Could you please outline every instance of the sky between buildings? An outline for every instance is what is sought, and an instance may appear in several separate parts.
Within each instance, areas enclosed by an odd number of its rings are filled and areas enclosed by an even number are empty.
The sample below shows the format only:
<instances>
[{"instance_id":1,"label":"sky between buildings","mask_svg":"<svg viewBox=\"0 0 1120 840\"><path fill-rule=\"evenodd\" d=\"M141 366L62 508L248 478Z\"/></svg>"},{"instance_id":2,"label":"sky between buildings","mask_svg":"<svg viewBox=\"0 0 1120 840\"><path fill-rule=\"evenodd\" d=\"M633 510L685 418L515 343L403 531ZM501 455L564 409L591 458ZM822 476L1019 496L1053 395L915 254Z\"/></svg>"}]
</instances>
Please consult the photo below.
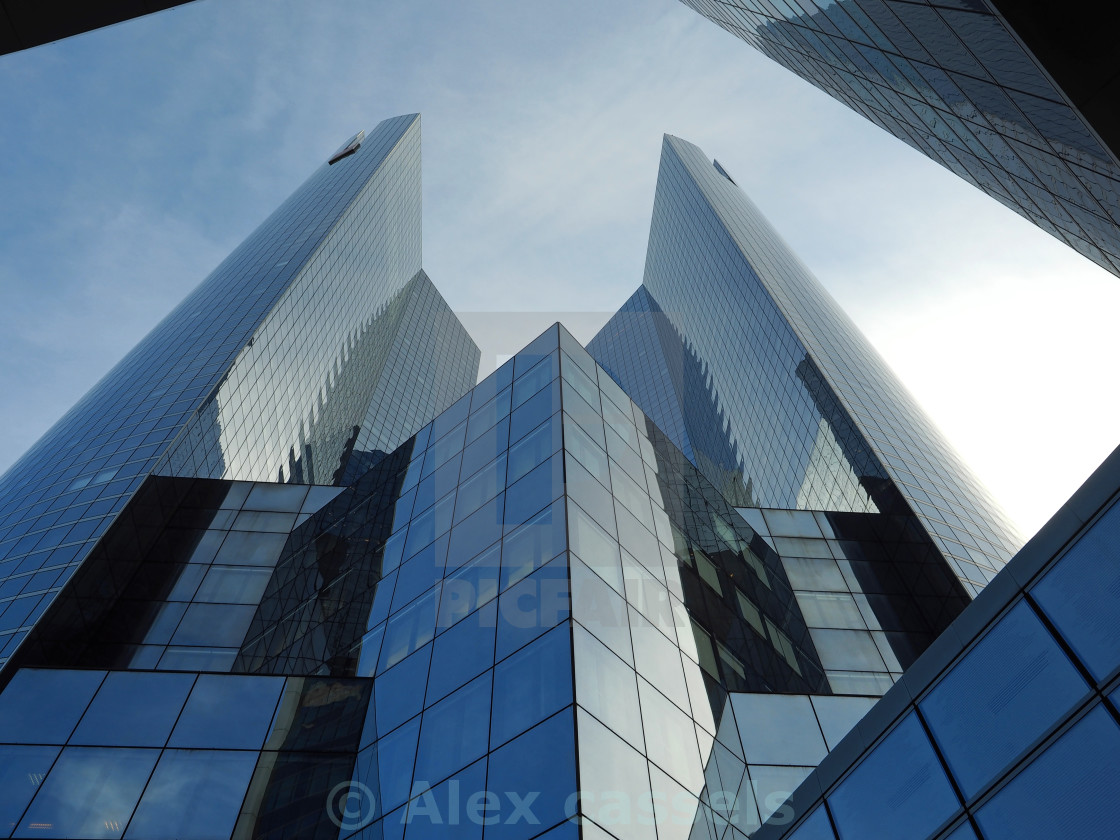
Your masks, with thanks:
<instances>
[{"instance_id":1,"label":"sky between buildings","mask_svg":"<svg viewBox=\"0 0 1120 840\"><path fill-rule=\"evenodd\" d=\"M585 341L641 282L662 133L680 135L719 159L873 342L1024 531L1032 535L1120 440L1114 428L1120 401L1113 374L1120 281L674 0L198 0L192 4L0 59L0 471L10 465L348 136L391 115L423 112L424 268L484 347L484 371L559 317Z\"/></svg>"}]
</instances>

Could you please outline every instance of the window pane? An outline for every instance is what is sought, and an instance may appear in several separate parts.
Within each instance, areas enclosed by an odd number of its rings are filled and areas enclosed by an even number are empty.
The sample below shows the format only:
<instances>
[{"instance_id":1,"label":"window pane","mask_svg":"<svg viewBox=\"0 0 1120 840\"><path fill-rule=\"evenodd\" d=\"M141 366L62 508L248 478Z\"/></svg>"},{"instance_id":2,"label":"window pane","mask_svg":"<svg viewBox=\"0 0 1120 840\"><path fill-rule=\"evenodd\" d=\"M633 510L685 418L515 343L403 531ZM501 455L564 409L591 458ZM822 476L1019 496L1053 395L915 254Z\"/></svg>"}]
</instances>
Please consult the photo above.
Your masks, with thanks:
<instances>
[{"instance_id":1,"label":"window pane","mask_svg":"<svg viewBox=\"0 0 1120 840\"><path fill-rule=\"evenodd\" d=\"M120 838L159 756L159 750L73 747L64 750L28 810L17 832L21 836L61 838Z\"/></svg>"},{"instance_id":2,"label":"window pane","mask_svg":"<svg viewBox=\"0 0 1120 840\"><path fill-rule=\"evenodd\" d=\"M491 700L492 672L488 672L474 681L425 711L421 728L414 781L434 785L486 753L488 743Z\"/></svg>"},{"instance_id":3,"label":"window pane","mask_svg":"<svg viewBox=\"0 0 1120 840\"><path fill-rule=\"evenodd\" d=\"M392 668L377 677L375 685L373 706L376 717L372 727L367 722L367 741L388 733L422 711L432 649L432 645L427 645Z\"/></svg>"},{"instance_id":4,"label":"window pane","mask_svg":"<svg viewBox=\"0 0 1120 840\"><path fill-rule=\"evenodd\" d=\"M536 638L570 616L569 584L566 557L561 556L509 588L500 596L498 604L498 628L496 657L498 661Z\"/></svg>"},{"instance_id":5,"label":"window pane","mask_svg":"<svg viewBox=\"0 0 1120 840\"><path fill-rule=\"evenodd\" d=\"M825 809L822 805L816 809L790 836L789 840L836 840Z\"/></svg>"},{"instance_id":6,"label":"window pane","mask_svg":"<svg viewBox=\"0 0 1120 840\"><path fill-rule=\"evenodd\" d=\"M168 745L182 747L206 747L232 749L260 749L270 728L278 699L284 684L283 677L202 675L198 678Z\"/></svg>"},{"instance_id":7,"label":"window pane","mask_svg":"<svg viewBox=\"0 0 1120 840\"><path fill-rule=\"evenodd\" d=\"M0 835L9 836L58 755L59 747L33 746L0 746Z\"/></svg>"},{"instance_id":8,"label":"window pane","mask_svg":"<svg viewBox=\"0 0 1120 840\"><path fill-rule=\"evenodd\" d=\"M577 707L578 722L581 812L624 840L655 840L656 834L652 819L639 819L638 814L648 814L652 805L648 767L644 757L616 735Z\"/></svg>"},{"instance_id":9,"label":"window pane","mask_svg":"<svg viewBox=\"0 0 1120 840\"><path fill-rule=\"evenodd\" d=\"M231 834L257 760L257 753L222 750L168 750L163 753L125 836L142 840L206 840Z\"/></svg>"},{"instance_id":10,"label":"window pane","mask_svg":"<svg viewBox=\"0 0 1120 840\"><path fill-rule=\"evenodd\" d=\"M856 768L828 799L841 840L857 840L879 836L926 837L955 814L960 808L957 798L915 714L911 712Z\"/></svg>"},{"instance_id":11,"label":"window pane","mask_svg":"<svg viewBox=\"0 0 1120 840\"><path fill-rule=\"evenodd\" d=\"M437 637L434 644L427 694L429 704L441 698L493 666L496 625L496 602L491 602Z\"/></svg>"},{"instance_id":12,"label":"window pane","mask_svg":"<svg viewBox=\"0 0 1120 840\"><path fill-rule=\"evenodd\" d=\"M1115 772L1116 757L1120 752L1120 731L1102 706L1098 706L1012 780L985 806L977 812L977 820L987 840L1053 840L1057 838L1087 838L1113 836L1116 822L1116 804L1120 799L1120 774Z\"/></svg>"},{"instance_id":13,"label":"window pane","mask_svg":"<svg viewBox=\"0 0 1120 840\"><path fill-rule=\"evenodd\" d=\"M732 693L731 701L735 721L742 743L747 764L816 766L828 752L809 698L802 695L756 694Z\"/></svg>"},{"instance_id":14,"label":"window pane","mask_svg":"<svg viewBox=\"0 0 1120 840\"><path fill-rule=\"evenodd\" d=\"M258 604L273 571L267 568L220 566L211 566L195 598L196 601L235 604Z\"/></svg>"},{"instance_id":15,"label":"window pane","mask_svg":"<svg viewBox=\"0 0 1120 840\"><path fill-rule=\"evenodd\" d=\"M644 751L645 746L643 736L635 673L630 666L613 653L589 632L578 626L575 629L575 661L577 700L579 704L636 748Z\"/></svg>"},{"instance_id":16,"label":"window pane","mask_svg":"<svg viewBox=\"0 0 1120 840\"><path fill-rule=\"evenodd\" d=\"M491 747L509 740L572 702L570 633L571 625L566 622L502 662L495 668Z\"/></svg>"},{"instance_id":17,"label":"window pane","mask_svg":"<svg viewBox=\"0 0 1120 840\"><path fill-rule=\"evenodd\" d=\"M921 704L923 714L952 771L966 796L972 796L1086 695L1088 687L1026 602L1021 602L1005 615L933 690Z\"/></svg>"},{"instance_id":18,"label":"window pane","mask_svg":"<svg viewBox=\"0 0 1120 840\"><path fill-rule=\"evenodd\" d=\"M162 747L166 742L195 680L194 674L169 674L118 671L109 674L74 734L70 743L90 745Z\"/></svg>"},{"instance_id":19,"label":"window pane","mask_svg":"<svg viewBox=\"0 0 1120 840\"><path fill-rule=\"evenodd\" d=\"M105 671L73 671L20 669L0 696L0 742L19 743L64 744L105 676Z\"/></svg>"}]
</instances>

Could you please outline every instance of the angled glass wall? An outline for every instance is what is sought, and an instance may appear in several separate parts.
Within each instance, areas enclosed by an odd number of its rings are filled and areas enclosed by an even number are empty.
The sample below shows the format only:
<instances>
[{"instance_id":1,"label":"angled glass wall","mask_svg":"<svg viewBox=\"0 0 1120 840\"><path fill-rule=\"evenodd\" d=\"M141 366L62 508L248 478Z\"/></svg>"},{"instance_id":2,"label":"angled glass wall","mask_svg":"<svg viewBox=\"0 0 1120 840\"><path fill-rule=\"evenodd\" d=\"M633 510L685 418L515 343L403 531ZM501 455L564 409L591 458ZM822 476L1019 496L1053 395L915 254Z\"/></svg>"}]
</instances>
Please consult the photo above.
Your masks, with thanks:
<instances>
[{"instance_id":1,"label":"angled glass wall","mask_svg":"<svg viewBox=\"0 0 1120 840\"><path fill-rule=\"evenodd\" d=\"M588 350L705 474L735 505L777 508L814 508L858 513L913 514L939 551L950 561L967 593L976 594L1020 544L1013 527L872 347L721 167L708 161L697 147L666 135L662 153L643 286L588 345Z\"/></svg>"},{"instance_id":2,"label":"angled glass wall","mask_svg":"<svg viewBox=\"0 0 1120 840\"><path fill-rule=\"evenodd\" d=\"M479 352L421 273L420 116L410 115L386 120L369 133L355 152L321 168L0 478L0 662L5 661L150 474L329 483L340 477L357 445L367 463L375 451L392 448L475 382ZM427 376L418 394L406 394L405 384L421 373ZM393 402L392 408L370 404L377 398ZM433 339L424 329L443 331Z\"/></svg>"},{"instance_id":3,"label":"angled glass wall","mask_svg":"<svg viewBox=\"0 0 1120 840\"><path fill-rule=\"evenodd\" d=\"M1112 273L1120 273L1120 177L1115 110L1108 92L1115 83L1115 52L1108 41L1092 33L1095 24L1109 31L1105 10L981 0L940 4L886 0L681 0L695 10L1028 219ZM1004 5L1035 43L1043 45L1054 70L1073 85L1074 103L999 12Z\"/></svg>"}]
</instances>

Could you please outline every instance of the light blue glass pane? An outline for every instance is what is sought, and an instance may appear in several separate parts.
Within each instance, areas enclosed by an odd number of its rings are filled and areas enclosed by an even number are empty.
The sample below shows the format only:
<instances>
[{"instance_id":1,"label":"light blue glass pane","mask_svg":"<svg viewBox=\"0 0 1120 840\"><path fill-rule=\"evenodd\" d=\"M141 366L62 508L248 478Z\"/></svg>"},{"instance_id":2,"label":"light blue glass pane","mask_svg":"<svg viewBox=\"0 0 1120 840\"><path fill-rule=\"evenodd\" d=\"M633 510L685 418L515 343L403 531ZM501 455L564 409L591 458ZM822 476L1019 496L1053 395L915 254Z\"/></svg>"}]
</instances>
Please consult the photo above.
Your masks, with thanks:
<instances>
[{"instance_id":1,"label":"light blue glass pane","mask_svg":"<svg viewBox=\"0 0 1120 840\"><path fill-rule=\"evenodd\" d=\"M414 782L434 785L482 756L487 750L491 701L492 672L488 672L425 711L421 727Z\"/></svg>"},{"instance_id":2,"label":"light blue glass pane","mask_svg":"<svg viewBox=\"0 0 1120 840\"><path fill-rule=\"evenodd\" d=\"M499 823L487 827L487 840L523 840L537 835L544 829L560 823L570 816L568 808L574 804L572 797L576 790L575 741L571 711L566 709L492 753L487 785L491 790L503 792L503 818ZM516 808L518 802L524 807Z\"/></svg>"},{"instance_id":3,"label":"light blue glass pane","mask_svg":"<svg viewBox=\"0 0 1120 840\"><path fill-rule=\"evenodd\" d=\"M558 417L552 417L522 440L514 444L509 450L507 486L511 485L535 467L542 463L560 447L560 438Z\"/></svg>"},{"instance_id":4,"label":"light blue glass pane","mask_svg":"<svg viewBox=\"0 0 1120 840\"><path fill-rule=\"evenodd\" d=\"M260 749L271 727L274 713L285 680L280 677L217 675L202 674L197 680L169 742L171 747L186 747L236 749Z\"/></svg>"},{"instance_id":5,"label":"light blue glass pane","mask_svg":"<svg viewBox=\"0 0 1120 840\"><path fill-rule=\"evenodd\" d=\"M60 747L34 746L0 746L0 834L6 837L10 835L59 753Z\"/></svg>"},{"instance_id":6,"label":"light blue glass pane","mask_svg":"<svg viewBox=\"0 0 1120 840\"><path fill-rule=\"evenodd\" d=\"M569 507L569 523L571 550L613 588L620 593L625 592L619 547L615 539L578 505L573 503Z\"/></svg>"},{"instance_id":7,"label":"light blue glass pane","mask_svg":"<svg viewBox=\"0 0 1120 840\"><path fill-rule=\"evenodd\" d=\"M47 777L24 817L16 836L63 838L120 838L159 756L159 750L73 747L65 749Z\"/></svg>"},{"instance_id":8,"label":"light blue glass pane","mask_svg":"<svg viewBox=\"0 0 1120 840\"><path fill-rule=\"evenodd\" d=\"M0 743L27 743L64 744L105 676L105 671L72 671L20 669L0 695Z\"/></svg>"},{"instance_id":9,"label":"light blue glass pane","mask_svg":"<svg viewBox=\"0 0 1120 840\"><path fill-rule=\"evenodd\" d=\"M396 612L425 592L431 590L434 585L443 578L448 548L448 539L445 535L404 562L399 570L390 612Z\"/></svg>"},{"instance_id":10,"label":"light blue glass pane","mask_svg":"<svg viewBox=\"0 0 1120 840\"><path fill-rule=\"evenodd\" d=\"M195 597L196 601L232 604L258 604L266 586L274 571L268 568L219 566L215 565L210 567Z\"/></svg>"},{"instance_id":11,"label":"light blue glass pane","mask_svg":"<svg viewBox=\"0 0 1120 840\"><path fill-rule=\"evenodd\" d=\"M503 533L504 519L503 511L506 505L506 494L501 494L483 505L454 527L452 531L448 563L453 568L472 558L501 539Z\"/></svg>"},{"instance_id":12,"label":"light blue glass pane","mask_svg":"<svg viewBox=\"0 0 1120 840\"><path fill-rule=\"evenodd\" d=\"M563 493L563 461L561 455L556 455L532 470L515 483L511 484L506 494L505 519L505 527L508 531L525 523Z\"/></svg>"},{"instance_id":13,"label":"light blue glass pane","mask_svg":"<svg viewBox=\"0 0 1120 840\"><path fill-rule=\"evenodd\" d=\"M378 677L375 683L373 701L370 708L376 716L373 731L378 736L385 734L420 712L423 706L432 650L432 645L427 645ZM367 721L367 734L372 730Z\"/></svg>"},{"instance_id":14,"label":"light blue glass pane","mask_svg":"<svg viewBox=\"0 0 1120 840\"><path fill-rule=\"evenodd\" d=\"M434 787L416 785L405 819L405 840L480 840L485 826L494 816L500 817L500 811L494 815L489 808L486 782L487 760L483 759L458 772L450 778ZM500 801L500 795L488 798L496 802Z\"/></svg>"},{"instance_id":15,"label":"light blue glass pane","mask_svg":"<svg viewBox=\"0 0 1120 840\"><path fill-rule=\"evenodd\" d=\"M1022 601L1006 614L934 689L920 705L930 729L966 797L975 794L1085 696L1088 687L1026 602Z\"/></svg>"},{"instance_id":16,"label":"light blue glass pane","mask_svg":"<svg viewBox=\"0 0 1120 840\"><path fill-rule=\"evenodd\" d=\"M1120 541L1120 505L1114 505L1032 589L1032 594L1047 616L1098 680L1105 679L1120 663L1120 635L1114 631L1120 624L1120 563L1116 562L1116 546Z\"/></svg>"},{"instance_id":17,"label":"light blue glass pane","mask_svg":"<svg viewBox=\"0 0 1120 840\"><path fill-rule=\"evenodd\" d=\"M505 742L572 702L570 623L564 623L500 663L495 669L494 684L494 700L491 729L491 748Z\"/></svg>"},{"instance_id":18,"label":"light blue glass pane","mask_svg":"<svg viewBox=\"0 0 1120 840\"><path fill-rule=\"evenodd\" d=\"M162 747L166 742L195 680L194 675L189 674L130 672L110 672L71 739L71 743L89 745Z\"/></svg>"},{"instance_id":19,"label":"light blue glass pane","mask_svg":"<svg viewBox=\"0 0 1120 840\"><path fill-rule=\"evenodd\" d=\"M833 832L826 812L823 806L819 806L789 837L789 840L836 840Z\"/></svg>"},{"instance_id":20,"label":"light blue glass pane","mask_svg":"<svg viewBox=\"0 0 1120 840\"><path fill-rule=\"evenodd\" d=\"M455 522L458 523L475 511L484 503L495 497L505 486L505 458L501 457L461 484L458 489L456 497Z\"/></svg>"},{"instance_id":21,"label":"light blue glass pane","mask_svg":"<svg viewBox=\"0 0 1120 840\"><path fill-rule=\"evenodd\" d=\"M434 636L438 590L433 590L407 606L389 619L383 644L379 666L379 671L383 671L391 667L430 641Z\"/></svg>"},{"instance_id":22,"label":"light blue glass pane","mask_svg":"<svg viewBox=\"0 0 1120 840\"><path fill-rule=\"evenodd\" d=\"M506 452L509 438L509 418L503 418L494 428L482 433L478 439L465 448L462 460L462 477L467 478Z\"/></svg>"},{"instance_id":23,"label":"light blue glass pane","mask_svg":"<svg viewBox=\"0 0 1120 840\"><path fill-rule=\"evenodd\" d=\"M1103 707L1098 706L1008 783L977 814L977 820L986 840L1053 840L1057 838L1102 838L1116 836L1116 803L1120 801L1120 773L1116 773L1116 758L1120 753L1120 730Z\"/></svg>"},{"instance_id":24,"label":"light blue glass pane","mask_svg":"<svg viewBox=\"0 0 1120 840\"><path fill-rule=\"evenodd\" d=\"M410 792L421 718L417 716L382 738L371 748L363 752L358 759L358 780L377 793L380 812L395 808L406 801Z\"/></svg>"},{"instance_id":25,"label":"light blue glass pane","mask_svg":"<svg viewBox=\"0 0 1120 840\"><path fill-rule=\"evenodd\" d=\"M505 589L555 557L566 548L564 507L564 500L560 499L503 539L501 586Z\"/></svg>"},{"instance_id":26,"label":"light blue glass pane","mask_svg":"<svg viewBox=\"0 0 1120 840\"><path fill-rule=\"evenodd\" d=\"M558 363L556 355L552 355L543 359L522 375L515 380L513 387L513 406L519 406L547 385L558 373Z\"/></svg>"},{"instance_id":27,"label":"light blue glass pane","mask_svg":"<svg viewBox=\"0 0 1120 840\"><path fill-rule=\"evenodd\" d=\"M183 618L171 639L173 645L205 647L239 647L242 643L256 610L256 606L223 604L193 603L188 606Z\"/></svg>"},{"instance_id":28,"label":"light blue glass pane","mask_svg":"<svg viewBox=\"0 0 1120 840\"><path fill-rule=\"evenodd\" d=\"M168 750L163 753L125 836L139 840L205 840L231 835L256 763L258 753L223 750Z\"/></svg>"},{"instance_id":29,"label":"light blue glass pane","mask_svg":"<svg viewBox=\"0 0 1120 840\"><path fill-rule=\"evenodd\" d=\"M828 799L841 840L860 840L864 838L893 836L923 838L933 833L960 809L958 800L915 714L911 712L856 768Z\"/></svg>"},{"instance_id":30,"label":"light blue glass pane","mask_svg":"<svg viewBox=\"0 0 1120 840\"><path fill-rule=\"evenodd\" d=\"M446 579L442 586L437 623L437 632L442 632L497 595L502 545L495 545L478 556Z\"/></svg>"},{"instance_id":31,"label":"light blue glass pane","mask_svg":"<svg viewBox=\"0 0 1120 840\"><path fill-rule=\"evenodd\" d=\"M496 625L496 602L491 602L437 637L434 644L427 696L429 703L441 698L475 677L493 665Z\"/></svg>"},{"instance_id":32,"label":"light blue glass pane","mask_svg":"<svg viewBox=\"0 0 1120 840\"><path fill-rule=\"evenodd\" d=\"M571 457L570 452L566 460L565 489L568 497L577 502L582 510L587 512L610 534L616 533L613 499L608 489L609 475L606 487L593 477L578 461Z\"/></svg>"},{"instance_id":33,"label":"light blue glass pane","mask_svg":"<svg viewBox=\"0 0 1120 840\"><path fill-rule=\"evenodd\" d=\"M498 626L496 659L499 661L509 654L527 644L568 617L570 613L569 585L566 557L558 557L526 578L513 585L500 596L498 604Z\"/></svg>"},{"instance_id":34,"label":"light blue glass pane","mask_svg":"<svg viewBox=\"0 0 1120 840\"><path fill-rule=\"evenodd\" d=\"M623 738L638 750L645 751L636 677L633 669L583 627L577 626L575 630L575 643L574 654L578 704Z\"/></svg>"},{"instance_id":35,"label":"light blue glass pane","mask_svg":"<svg viewBox=\"0 0 1120 840\"><path fill-rule=\"evenodd\" d=\"M468 421L467 440L468 444L474 441L484 432L489 430L497 424L498 420L508 415L511 405L511 391L507 389L473 413Z\"/></svg>"},{"instance_id":36,"label":"light blue glass pane","mask_svg":"<svg viewBox=\"0 0 1120 840\"><path fill-rule=\"evenodd\" d=\"M510 444L516 443L546 420L560 407L560 391L558 381L554 381L552 385L545 388L511 413L510 424Z\"/></svg>"}]
</instances>

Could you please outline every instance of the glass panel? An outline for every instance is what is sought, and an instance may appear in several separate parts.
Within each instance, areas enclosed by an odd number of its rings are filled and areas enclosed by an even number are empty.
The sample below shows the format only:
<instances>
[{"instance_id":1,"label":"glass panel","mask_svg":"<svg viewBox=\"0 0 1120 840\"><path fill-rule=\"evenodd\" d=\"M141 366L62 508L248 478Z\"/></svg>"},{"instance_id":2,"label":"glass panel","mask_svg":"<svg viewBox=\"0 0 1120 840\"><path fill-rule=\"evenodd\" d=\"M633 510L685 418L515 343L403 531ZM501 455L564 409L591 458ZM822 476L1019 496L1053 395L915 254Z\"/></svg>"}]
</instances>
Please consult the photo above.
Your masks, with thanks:
<instances>
[{"instance_id":1,"label":"glass panel","mask_svg":"<svg viewBox=\"0 0 1120 840\"><path fill-rule=\"evenodd\" d=\"M511 482L507 495L507 502L505 512L506 531L527 521L551 502L563 494L563 459L558 454L536 467L515 483Z\"/></svg>"},{"instance_id":2,"label":"glass panel","mask_svg":"<svg viewBox=\"0 0 1120 840\"><path fill-rule=\"evenodd\" d=\"M884 836L923 837L930 835L960 809L960 804L915 714L911 712L862 761L828 799L841 840L859 840L863 838Z\"/></svg>"},{"instance_id":3,"label":"glass panel","mask_svg":"<svg viewBox=\"0 0 1120 840\"><path fill-rule=\"evenodd\" d=\"M572 702L570 632L570 623L564 623L500 663L495 669L494 684L494 697L491 728L491 748L505 742Z\"/></svg>"},{"instance_id":4,"label":"glass panel","mask_svg":"<svg viewBox=\"0 0 1120 840\"><path fill-rule=\"evenodd\" d=\"M220 564L233 565L274 566L287 540L287 534L244 532L239 531L228 534L216 556L214 562Z\"/></svg>"},{"instance_id":5,"label":"glass panel","mask_svg":"<svg viewBox=\"0 0 1120 840\"><path fill-rule=\"evenodd\" d=\"M487 840L525 840L562 821L575 812L576 773L575 766L576 750L571 711L563 711L491 753L487 789L502 794L500 820L486 827Z\"/></svg>"},{"instance_id":6,"label":"glass panel","mask_svg":"<svg viewBox=\"0 0 1120 840\"><path fill-rule=\"evenodd\" d=\"M875 703L877 699L866 697L825 696L815 696L811 699L829 750L834 749L837 745L855 726Z\"/></svg>"},{"instance_id":7,"label":"glass panel","mask_svg":"<svg viewBox=\"0 0 1120 840\"><path fill-rule=\"evenodd\" d=\"M209 675L203 674L198 678L169 742L170 747L204 747L230 749L260 749L271 727L273 716L285 680L281 677Z\"/></svg>"},{"instance_id":8,"label":"glass panel","mask_svg":"<svg viewBox=\"0 0 1120 840\"><path fill-rule=\"evenodd\" d=\"M488 743L492 686L492 672L488 672L425 711L421 727L415 774L415 783L435 784L478 758L486 752Z\"/></svg>"},{"instance_id":9,"label":"glass panel","mask_svg":"<svg viewBox=\"0 0 1120 840\"><path fill-rule=\"evenodd\" d=\"M501 546L497 544L447 578L442 586L437 625L438 633L451 626L497 595L500 566Z\"/></svg>"},{"instance_id":10,"label":"glass panel","mask_svg":"<svg viewBox=\"0 0 1120 840\"><path fill-rule=\"evenodd\" d=\"M120 838L159 756L159 750L73 747L64 750L30 806L17 832L21 836L61 838Z\"/></svg>"},{"instance_id":11,"label":"glass panel","mask_svg":"<svg viewBox=\"0 0 1120 840\"><path fill-rule=\"evenodd\" d=\"M571 563L572 608L575 619L627 663L633 664L633 652L626 604L623 598L583 563L573 556Z\"/></svg>"},{"instance_id":12,"label":"glass panel","mask_svg":"<svg viewBox=\"0 0 1120 840\"><path fill-rule=\"evenodd\" d=\"M145 840L207 840L231 835L257 760L257 753L222 750L168 750L163 753L125 836Z\"/></svg>"},{"instance_id":13,"label":"glass panel","mask_svg":"<svg viewBox=\"0 0 1120 840\"><path fill-rule=\"evenodd\" d=\"M704 777L693 720L639 676L638 685L647 755L651 761L689 790L700 791L704 785Z\"/></svg>"},{"instance_id":14,"label":"glass panel","mask_svg":"<svg viewBox=\"0 0 1120 840\"><path fill-rule=\"evenodd\" d=\"M1032 589L1032 594L1045 613L1098 680L1106 678L1120 662L1120 635L1114 631L1120 624L1120 564L1115 563L1115 547L1120 540L1120 505L1114 505Z\"/></svg>"},{"instance_id":15,"label":"glass panel","mask_svg":"<svg viewBox=\"0 0 1120 840\"><path fill-rule=\"evenodd\" d=\"M432 651L432 645L427 645L394 667L377 677L375 684L373 709L376 716L373 727L367 722L367 740L384 735L422 711Z\"/></svg>"},{"instance_id":16,"label":"glass panel","mask_svg":"<svg viewBox=\"0 0 1120 840\"><path fill-rule=\"evenodd\" d=\"M445 781L433 787L418 782L413 791L414 796L404 817L407 840L480 840L485 825L492 820L500 819L500 811L491 806L500 802L500 794L488 795L486 783L487 760L483 759L459 771Z\"/></svg>"},{"instance_id":17,"label":"glass panel","mask_svg":"<svg viewBox=\"0 0 1120 840\"><path fill-rule=\"evenodd\" d=\"M307 494L307 487L299 485L256 483L252 488L242 508L246 510L263 511L299 512Z\"/></svg>"},{"instance_id":18,"label":"glass panel","mask_svg":"<svg viewBox=\"0 0 1120 840\"><path fill-rule=\"evenodd\" d=\"M1084 697L1088 689L1079 674L1024 600L1006 614L921 702L921 710L949 766L967 797L975 794Z\"/></svg>"},{"instance_id":19,"label":"glass panel","mask_svg":"<svg viewBox=\"0 0 1120 840\"><path fill-rule=\"evenodd\" d=\"M814 810L806 820L789 836L789 840L835 840L835 836L832 830L825 808L821 806Z\"/></svg>"},{"instance_id":20,"label":"glass panel","mask_svg":"<svg viewBox=\"0 0 1120 840\"><path fill-rule=\"evenodd\" d=\"M436 599L434 591L422 597L393 616L389 621L382 649L379 671L384 671L433 639L435 628Z\"/></svg>"},{"instance_id":21,"label":"glass panel","mask_svg":"<svg viewBox=\"0 0 1120 840\"><path fill-rule=\"evenodd\" d=\"M498 627L496 660L500 660L533 640L568 617L570 613L569 584L566 557L561 556L512 586L500 596L498 604Z\"/></svg>"},{"instance_id":22,"label":"glass panel","mask_svg":"<svg viewBox=\"0 0 1120 840\"><path fill-rule=\"evenodd\" d=\"M550 417L560 404L558 384L554 382L551 386L547 387L511 413L510 426L510 443L516 443ZM512 447L510 463L512 469L514 461Z\"/></svg>"},{"instance_id":23,"label":"glass panel","mask_svg":"<svg viewBox=\"0 0 1120 840\"><path fill-rule=\"evenodd\" d=\"M788 822L796 816L793 806L787 802L792 795L813 770L813 767L773 766L769 765L751 765L748 769L751 784L762 821L772 820L777 823Z\"/></svg>"},{"instance_id":24,"label":"glass panel","mask_svg":"<svg viewBox=\"0 0 1120 840\"><path fill-rule=\"evenodd\" d=\"M814 628L809 632L823 666L827 670L841 670L886 672L887 668L869 631L861 630L842 630Z\"/></svg>"},{"instance_id":25,"label":"glass panel","mask_svg":"<svg viewBox=\"0 0 1120 840\"><path fill-rule=\"evenodd\" d=\"M0 695L0 742L64 744L105 676L105 671L72 671L20 669Z\"/></svg>"},{"instance_id":26,"label":"glass panel","mask_svg":"<svg viewBox=\"0 0 1120 840\"><path fill-rule=\"evenodd\" d=\"M640 751L645 749L635 673L630 666L586 630L577 625L575 629L575 662L577 702Z\"/></svg>"},{"instance_id":27,"label":"glass panel","mask_svg":"<svg viewBox=\"0 0 1120 840\"><path fill-rule=\"evenodd\" d=\"M210 568L196 596L196 601L235 604L258 604L272 574L272 569L263 568L222 566L214 565Z\"/></svg>"},{"instance_id":28,"label":"glass panel","mask_svg":"<svg viewBox=\"0 0 1120 840\"><path fill-rule=\"evenodd\" d=\"M379 794L378 803L382 811L390 810L405 802L410 792L421 718L417 717L379 740L373 747L360 755L357 764L357 779Z\"/></svg>"},{"instance_id":29,"label":"glass panel","mask_svg":"<svg viewBox=\"0 0 1120 840\"><path fill-rule=\"evenodd\" d=\"M57 757L60 748L43 746L0 746L0 835L9 836Z\"/></svg>"},{"instance_id":30,"label":"glass panel","mask_svg":"<svg viewBox=\"0 0 1120 840\"><path fill-rule=\"evenodd\" d=\"M569 524L571 548L574 553L619 593L624 593L624 585L619 547L616 541L605 531L579 505L569 504Z\"/></svg>"},{"instance_id":31,"label":"glass panel","mask_svg":"<svg viewBox=\"0 0 1120 840\"><path fill-rule=\"evenodd\" d=\"M1116 804L1120 799L1120 775L1115 771L1116 757L1120 752L1120 730L1102 706L1098 706L1015 777L978 812L976 818L986 840L1052 840L1056 838L1084 838L1113 836L1116 822Z\"/></svg>"},{"instance_id":32,"label":"glass panel","mask_svg":"<svg viewBox=\"0 0 1120 840\"><path fill-rule=\"evenodd\" d=\"M437 637L434 644L430 674L428 682L427 697L429 703L439 699L462 685L493 665L496 627L496 602L491 602Z\"/></svg>"},{"instance_id":33,"label":"glass panel","mask_svg":"<svg viewBox=\"0 0 1120 840\"><path fill-rule=\"evenodd\" d=\"M503 589L522 579L533 570L550 561L566 548L565 533L564 500L560 499L515 531L508 533L503 542L501 585Z\"/></svg>"},{"instance_id":34,"label":"glass panel","mask_svg":"<svg viewBox=\"0 0 1120 840\"><path fill-rule=\"evenodd\" d=\"M749 764L816 766L828 752L808 696L801 695L731 693L731 702L746 761Z\"/></svg>"},{"instance_id":35,"label":"glass panel","mask_svg":"<svg viewBox=\"0 0 1120 840\"><path fill-rule=\"evenodd\" d=\"M683 710L688 711L690 707L679 648L634 609L628 608L632 641L634 646L635 670Z\"/></svg>"},{"instance_id":36,"label":"glass panel","mask_svg":"<svg viewBox=\"0 0 1120 840\"><path fill-rule=\"evenodd\" d=\"M655 840L656 834L652 819L638 819L639 814L649 814L652 804L648 770L645 758L615 734L577 707L579 740L580 798L580 811L622 840Z\"/></svg>"},{"instance_id":37,"label":"glass panel","mask_svg":"<svg viewBox=\"0 0 1120 840\"><path fill-rule=\"evenodd\" d=\"M71 739L71 744L162 747L166 742L195 680L194 675L133 672L112 672L108 676Z\"/></svg>"},{"instance_id":38,"label":"glass panel","mask_svg":"<svg viewBox=\"0 0 1120 840\"><path fill-rule=\"evenodd\" d=\"M256 610L253 605L240 605L193 603L188 606L184 616L171 640L174 645L208 647L239 647L242 643Z\"/></svg>"}]
</instances>

